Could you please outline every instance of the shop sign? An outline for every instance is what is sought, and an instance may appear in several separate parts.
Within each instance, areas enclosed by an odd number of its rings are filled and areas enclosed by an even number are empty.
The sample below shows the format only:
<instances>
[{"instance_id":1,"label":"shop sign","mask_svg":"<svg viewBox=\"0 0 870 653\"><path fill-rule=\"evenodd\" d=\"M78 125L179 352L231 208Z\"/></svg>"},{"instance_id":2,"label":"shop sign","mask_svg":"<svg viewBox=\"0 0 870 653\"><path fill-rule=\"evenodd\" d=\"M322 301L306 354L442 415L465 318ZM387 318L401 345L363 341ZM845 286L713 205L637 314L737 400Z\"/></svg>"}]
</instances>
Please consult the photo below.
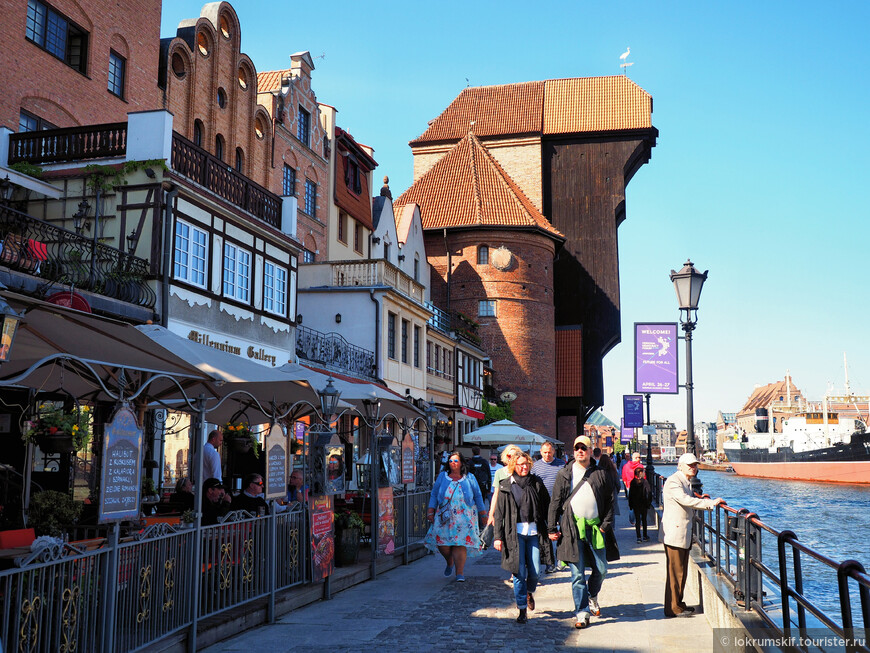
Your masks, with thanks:
<instances>
[{"instance_id":1,"label":"shop sign","mask_svg":"<svg viewBox=\"0 0 870 653\"><path fill-rule=\"evenodd\" d=\"M143 430L139 427L134 412L125 404L115 414L112 420L104 426L102 459L103 465L100 490L99 523L139 518L140 509L141 467Z\"/></svg>"}]
</instances>

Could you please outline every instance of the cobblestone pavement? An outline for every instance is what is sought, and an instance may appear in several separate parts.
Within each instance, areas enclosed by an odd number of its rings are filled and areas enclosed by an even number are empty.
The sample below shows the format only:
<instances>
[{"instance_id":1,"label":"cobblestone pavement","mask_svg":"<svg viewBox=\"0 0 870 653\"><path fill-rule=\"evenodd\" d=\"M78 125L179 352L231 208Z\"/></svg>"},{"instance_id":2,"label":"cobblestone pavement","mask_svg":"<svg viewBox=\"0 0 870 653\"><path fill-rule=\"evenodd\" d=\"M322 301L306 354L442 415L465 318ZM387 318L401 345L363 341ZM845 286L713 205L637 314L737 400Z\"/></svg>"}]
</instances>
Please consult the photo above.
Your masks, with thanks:
<instances>
[{"instance_id":1,"label":"cobblestone pavement","mask_svg":"<svg viewBox=\"0 0 870 653\"><path fill-rule=\"evenodd\" d=\"M665 572L664 553L653 532L653 541L641 544L635 543L634 529L627 524L627 508L623 499L618 534L622 559L612 564L599 597L602 612L585 630L574 630L569 572L546 573L535 595L537 606L524 626L515 622L517 612L507 574L500 566L500 554L492 549L466 565L466 583L443 577L444 562L440 556L431 555L335 595L332 600L319 602L284 615L273 624L258 627L206 649L209 653L300 652L322 647L334 651L382 651L407 653L436 650L447 653L453 651L499 652L544 651L562 648L584 651L713 651L713 631L702 614L686 619L664 619L662 609ZM697 596L687 595L687 603L697 605Z\"/></svg>"}]
</instances>

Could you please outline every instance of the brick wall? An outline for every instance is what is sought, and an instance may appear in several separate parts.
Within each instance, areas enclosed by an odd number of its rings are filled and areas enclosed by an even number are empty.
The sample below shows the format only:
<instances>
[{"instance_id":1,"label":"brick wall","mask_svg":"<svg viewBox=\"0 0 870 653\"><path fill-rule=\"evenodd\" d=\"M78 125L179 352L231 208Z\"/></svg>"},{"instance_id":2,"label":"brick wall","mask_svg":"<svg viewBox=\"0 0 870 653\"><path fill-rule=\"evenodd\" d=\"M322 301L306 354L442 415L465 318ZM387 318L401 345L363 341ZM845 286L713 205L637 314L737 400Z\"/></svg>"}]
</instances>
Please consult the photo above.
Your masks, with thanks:
<instances>
[{"instance_id":1,"label":"brick wall","mask_svg":"<svg viewBox=\"0 0 870 653\"><path fill-rule=\"evenodd\" d=\"M6 72L3 91L0 95L0 124L17 132L21 108L60 127L125 121L128 112L160 108L160 93L157 86L161 7L161 0L139 0L135 3L104 0L91 0L79 3L72 0L50 0L44 3L63 15L89 34L86 74L82 74L26 38L27 1L4 2L3 19L0 23L0 64ZM123 100L108 91L108 66L110 48L126 59L126 81Z\"/></svg>"},{"instance_id":2,"label":"brick wall","mask_svg":"<svg viewBox=\"0 0 870 653\"><path fill-rule=\"evenodd\" d=\"M447 239L451 254L450 301L447 305L447 274L448 260L442 231L426 233L427 256L432 269L431 295L433 303L445 310L458 311L479 322L484 351L492 359L495 386L499 391L510 390L518 395L513 405L515 421L526 427L550 436L555 436L555 358L553 294L553 267L554 245L551 239L533 232L480 230L449 232ZM511 252L510 264L503 270L493 265L477 265L477 253L479 244L489 245L491 262L496 250L503 246ZM497 317L478 317L478 302L482 299L497 300Z\"/></svg>"}]
</instances>

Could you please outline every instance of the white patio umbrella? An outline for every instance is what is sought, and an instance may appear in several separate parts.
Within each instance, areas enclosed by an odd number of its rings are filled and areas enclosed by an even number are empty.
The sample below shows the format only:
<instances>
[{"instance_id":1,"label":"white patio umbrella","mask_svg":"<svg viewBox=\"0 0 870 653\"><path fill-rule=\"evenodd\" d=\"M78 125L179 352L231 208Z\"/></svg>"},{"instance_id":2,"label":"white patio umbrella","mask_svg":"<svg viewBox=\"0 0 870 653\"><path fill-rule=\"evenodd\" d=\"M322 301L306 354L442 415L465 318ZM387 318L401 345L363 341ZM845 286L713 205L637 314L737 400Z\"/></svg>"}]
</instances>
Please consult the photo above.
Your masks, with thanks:
<instances>
[{"instance_id":1,"label":"white patio umbrella","mask_svg":"<svg viewBox=\"0 0 870 653\"><path fill-rule=\"evenodd\" d=\"M557 440L528 430L509 420L504 419L487 425L464 435L463 442L467 444L535 444L541 445L545 442L550 442L554 444L558 444Z\"/></svg>"}]
</instances>

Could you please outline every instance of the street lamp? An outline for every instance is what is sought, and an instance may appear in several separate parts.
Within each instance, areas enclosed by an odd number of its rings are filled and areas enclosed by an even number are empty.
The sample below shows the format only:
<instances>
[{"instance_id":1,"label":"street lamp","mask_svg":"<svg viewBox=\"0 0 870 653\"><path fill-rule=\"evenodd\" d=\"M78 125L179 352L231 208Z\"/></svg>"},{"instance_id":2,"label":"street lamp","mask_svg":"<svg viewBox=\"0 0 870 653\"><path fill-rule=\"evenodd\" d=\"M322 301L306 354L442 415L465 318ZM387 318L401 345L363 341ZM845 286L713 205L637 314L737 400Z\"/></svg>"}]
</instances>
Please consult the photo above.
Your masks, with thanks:
<instances>
[{"instance_id":1,"label":"street lamp","mask_svg":"<svg viewBox=\"0 0 870 653\"><path fill-rule=\"evenodd\" d=\"M686 451L696 455L695 446L693 410L692 348L692 332L696 326L698 303L703 285L707 278L708 271L701 273L696 270L689 259L679 272L671 271L670 278L674 285L680 310L680 323L685 334L686 348L686 381L685 385L687 393L687 428Z\"/></svg>"},{"instance_id":2,"label":"street lamp","mask_svg":"<svg viewBox=\"0 0 870 653\"><path fill-rule=\"evenodd\" d=\"M321 405L321 417L324 423L329 423L331 418L336 412L339 399L340 393L335 387L333 383L333 377L328 377L326 386L318 392Z\"/></svg>"},{"instance_id":3,"label":"street lamp","mask_svg":"<svg viewBox=\"0 0 870 653\"><path fill-rule=\"evenodd\" d=\"M22 316L9 306L5 299L0 296L0 363L7 362L10 356L14 340L18 327L22 320Z\"/></svg>"}]
</instances>

